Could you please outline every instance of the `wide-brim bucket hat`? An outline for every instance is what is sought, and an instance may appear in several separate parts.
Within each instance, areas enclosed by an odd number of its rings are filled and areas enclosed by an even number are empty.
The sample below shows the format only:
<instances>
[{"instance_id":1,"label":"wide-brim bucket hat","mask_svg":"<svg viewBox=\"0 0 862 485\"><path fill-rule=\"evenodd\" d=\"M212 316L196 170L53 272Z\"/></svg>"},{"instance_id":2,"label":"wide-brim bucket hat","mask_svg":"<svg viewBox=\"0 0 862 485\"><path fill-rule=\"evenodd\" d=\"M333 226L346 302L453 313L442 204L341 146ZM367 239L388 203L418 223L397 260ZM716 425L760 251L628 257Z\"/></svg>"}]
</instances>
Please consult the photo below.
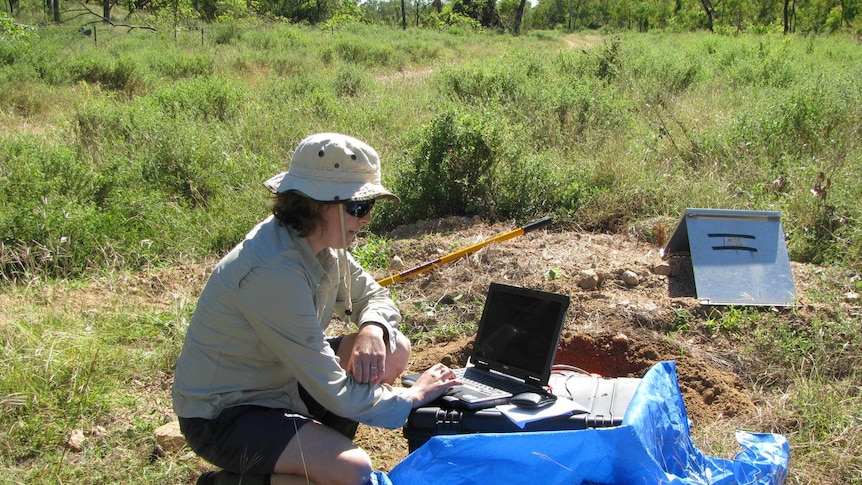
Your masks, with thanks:
<instances>
[{"instance_id":1,"label":"wide-brim bucket hat","mask_svg":"<svg viewBox=\"0 0 862 485\"><path fill-rule=\"evenodd\" d=\"M312 199L322 202L355 201L378 199L386 199L399 200L399 198L382 185L379 155L373 148L364 142L346 135L335 133L319 133L307 137L299 143L292 157L288 171L280 173L267 180L264 184L270 191L276 194L294 190Z\"/></svg>"}]
</instances>

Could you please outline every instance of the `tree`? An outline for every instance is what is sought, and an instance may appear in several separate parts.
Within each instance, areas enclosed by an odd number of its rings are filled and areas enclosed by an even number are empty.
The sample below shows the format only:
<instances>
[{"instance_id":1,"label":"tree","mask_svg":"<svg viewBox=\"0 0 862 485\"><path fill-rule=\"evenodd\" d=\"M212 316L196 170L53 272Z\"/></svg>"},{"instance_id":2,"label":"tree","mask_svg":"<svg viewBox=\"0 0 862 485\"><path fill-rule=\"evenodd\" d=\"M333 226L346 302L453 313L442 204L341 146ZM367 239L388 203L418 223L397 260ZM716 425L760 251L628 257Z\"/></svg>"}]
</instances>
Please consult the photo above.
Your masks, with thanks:
<instances>
[{"instance_id":1,"label":"tree","mask_svg":"<svg viewBox=\"0 0 862 485\"><path fill-rule=\"evenodd\" d=\"M794 15L795 7L795 0L783 0L783 33L786 35L793 31L792 20Z\"/></svg>"},{"instance_id":2,"label":"tree","mask_svg":"<svg viewBox=\"0 0 862 485\"><path fill-rule=\"evenodd\" d=\"M531 23L540 28L556 28L557 26L564 25L566 18L566 6L564 0L540 0L536 7L531 9Z\"/></svg>"},{"instance_id":3,"label":"tree","mask_svg":"<svg viewBox=\"0 0 862 485\"><path fill-rule=\"evenodd\" d=\"M481 10L480 24L484 27L499 27L501 23L496 7L496 0L486 0Z\"/></svg>"},{"instance_id":4,"label":"tree","mask_svg":"<svg viewBox=\"0 0 862 485\"><path fill-rule=\"evenodd\" d=\"M715 9L718 4L713 4L711 0L701 0L701 2L707 17L707 28L710 32L714 32Z\"/></svg>"},{"instance_id":5,"label":"tree","mask_svg":"<svg viewBox=\"0 0 862 485\"><path fill-rule=\"evenodd\" d=\"M452 0L451 7L453 13L459 14L474 20L479 21L480 19L480 13L481 7L473 0Z\"/></svg>"},{"instance_id":6,"label":"tree","mask_svg":"<svg viewBox=\"0 0 862 485\"><path fill-rule=\"evenodd\" d=\"M527 0L520 0L516 13L513 29L514 35L520 35L520 30L521 24L526 6Z\"/></svg>"}]
</instances>

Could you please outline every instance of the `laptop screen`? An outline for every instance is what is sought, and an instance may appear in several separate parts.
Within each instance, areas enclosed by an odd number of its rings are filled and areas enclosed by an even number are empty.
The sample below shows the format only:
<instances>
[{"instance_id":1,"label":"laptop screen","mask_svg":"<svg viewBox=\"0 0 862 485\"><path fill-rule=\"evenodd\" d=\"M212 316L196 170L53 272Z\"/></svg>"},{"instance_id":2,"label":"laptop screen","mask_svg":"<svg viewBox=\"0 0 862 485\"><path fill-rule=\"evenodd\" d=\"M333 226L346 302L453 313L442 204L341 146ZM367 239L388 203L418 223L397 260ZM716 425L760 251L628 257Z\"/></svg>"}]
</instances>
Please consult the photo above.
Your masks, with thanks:
<instances>
[{"instance_id":1,"label":"laptop screen","mask_svg":"<svg viewBox=\"0 0 862 485\"><path fill-rule=\"evenodd\" d=\"M491 283L479 325L471 361L477 367L490 369L518 378L535 385L547 384L559 341L560 334L570 300L568 296L520 287Z\"/></svg>"}]
</instances>

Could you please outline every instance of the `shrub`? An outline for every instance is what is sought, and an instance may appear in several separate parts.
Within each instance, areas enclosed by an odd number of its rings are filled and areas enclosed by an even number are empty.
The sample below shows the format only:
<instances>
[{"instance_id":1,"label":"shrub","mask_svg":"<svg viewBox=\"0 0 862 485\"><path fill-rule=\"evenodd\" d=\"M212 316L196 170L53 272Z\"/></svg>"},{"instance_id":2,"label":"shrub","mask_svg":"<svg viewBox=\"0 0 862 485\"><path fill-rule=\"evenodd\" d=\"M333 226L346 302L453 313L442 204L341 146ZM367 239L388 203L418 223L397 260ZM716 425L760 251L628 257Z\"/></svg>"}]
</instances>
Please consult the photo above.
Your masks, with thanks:
<instances>
[{"instance_id":1,"label":"shrub","mask_svg":"<svg viewBox=\"0 0 862 485\"><path fill-rule=\"evenodd\" d=\"M352 65L346 65L338 70L333 81L333 90L336 95L340 97L356 97L363 93L374 82L372 77L362 70Z\"/></svg>"},{"instance_id":2,"label":"shrub","mask_svg":"<svg viewBox=\"0 0 862 485\"><path fill-rule=\"evenodd\" d=\"M214 61L211 56L200 54L192 54L174 50L166 52L162 52L155 58L150 61L151 67L159 75L168 79L175 80L212 75L214 72Z\"/></svg>"},{"instance_id":3,"label":"shrub","mask_svg":"<svg viewBox=\"0 0 862 485\"><path fill-rule=\"evenodd\" d=\"M450 215L487 214L493 210L494 205L491 199L493 178L499 155L499 141L502 134L491 113L452 110L438 115L415 134L415 145L406 168L396 176L394 188L404 201L401 220L411 220L431 218Z\"/></svg>"},{"instance_id":4,"label":"shrub","mask_svg":"<svg viewBox=\"0 0 862 485\"><path fill-rule=\"evenodd\" d=\"M382 45L369 39L347 35L346 38L336 40L322 49L321 56L324 62L328 63L338 60L368 68L380 67L403 66L402 56L398 54L388 45Z\"/></svg>"},{"instance_id":5,"label":"shrub","mask_svg":"<svg viewBox=\"0 0 862 485\"><path fill-rule=\"evenodd\" d=\"M17 25L4 12L0 17L0 66L9 65L20 59L29 46L29 38L32 33L30 29Z\"/></svg>"},{"instance_id":6,"label":"shrub","mask_svg":"<svg viewBox=\"0 0 862 485\"><path fill-rule=\"evenodd\" d=\"M98 85L105 89L117 91L125 91L131 93L141 90L146 84L138 66L134 60L128 57L112 58L106 55L87 55L71 59L68 66L71 82L84 82Z\"/></svg>"},{"instance_id":7,"label":"shrub","mask_svg":"<svg viewBox=\"0 0 862 485\"><path fill-rule=\"evenodd\" d=\"M109 179L92 166L77 159L74 151L64 146L46 145L37 139L25 136L4 139L0 147L0 159L3 169L0 173L0 198L6 202L0 207L0 232L3 236L0 258L0 274L3 280L15 280L27 274L47 274L53 276L76 276L94 262L104 235L114 232L114 221L99 209L99 203L106 195Z\"/></svg>"},{"instance_id":8,"label":"shrub","mask_svg":"<svg viewBox=\"0 0 862 485\"><path fill-rule=\"evenodd\" d=\"M154 107L166 115L175 118L182 118L225 122L231 120L239 113L246 98L246 94L243 87L228 80L216 76L207 78L180 81L164 87L152 94L151 98Z\"/></svg>"}]
</instances>

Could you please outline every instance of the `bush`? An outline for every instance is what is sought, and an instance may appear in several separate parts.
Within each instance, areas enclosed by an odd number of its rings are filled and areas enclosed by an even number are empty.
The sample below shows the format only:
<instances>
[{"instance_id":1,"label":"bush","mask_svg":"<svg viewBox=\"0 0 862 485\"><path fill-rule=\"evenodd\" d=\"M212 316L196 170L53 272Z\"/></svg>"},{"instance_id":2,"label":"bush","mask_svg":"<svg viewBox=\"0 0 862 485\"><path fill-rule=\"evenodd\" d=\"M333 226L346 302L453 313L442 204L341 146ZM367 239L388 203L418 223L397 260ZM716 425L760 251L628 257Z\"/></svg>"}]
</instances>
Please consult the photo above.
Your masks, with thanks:
<instances>
[{"instance_id":1,"label":"bush","mask_svg":"<svg viewBox=\"0 0 862 485\"><path fill-rule=\"evenodd\" d=\"M487 215L495 211L492 195L494 171L499 161L501 133L491 113L452 110L439 115L415 134L415 149L411 150L410 160L404 170L395 177L394 188L405 202L402 206L401 221L441 217L445 215Z\"/></svg>"},{"instance_id":2,"label":"bush","mask_svg":"<svg viewBox=\"0 0 862 485\"><path fill-rule=\"evenodd\" d=\"M4 44L6 64L0 63L0 100L11 144L0 149L0 177L6 180L32 172L35 179L52 172L49 157L65 164L86 184L73 191L47 192L48 202L39 204L12 189L2 221L17 229L4 232L6 249L48 248L67 233L18 231L26 225L41 227L33 214L49 211L52 230L96 231L88 244L92 254L75 253L75 263L39 264L50 274L72 273L101 260L130 265L227 248L267 212L261 181L285 167L292 149L301 138L316 131L341 131L365 139L382 154L385 182L400 194L403 204L382 204L373 221L376 228L447 215L480 215L487 219L523 219L546 215L595 230L622 230L639 219L679 214L687 207L780 210L792 257L797 260L857 264L862 248L859 177L861 73L858 48L852 40L837 36L801 39L790 36L618 35L591 49L548 49L550 35L517 38L472 32L403 31L350 23L333 32L280 24L224 22L212 28L224 30L227 43L199 48L198 36L176 39L141 31L100 30L98 47L74 29L51 25L30 36L26 50ZM823 196L812 193L821 171L831 184Z\"/></svg>"},{"instance_id":3,"label":"bush","mask_svg":"<svg viewBox=\"0 0 862 485\"><path fill-rule=\"evenodd\" d=\"M42 274L63 277L80 275L92 263L96 263L104 235L115 232L116 221L100 210L99 204L107 194L109 179L92 166L77 160L75 152L64 146L46 146L36 138L23 136L4 139L0 149L0 159L4 162L0 187L0 199L6 201L0 208L0 232L3 236L0 251L0 272L3 280L15 280L26 274Z\"/></svg>"},{"instance_id":4,"label":"bush","mask_svg":"<svg viewBox=\"0 0 862 485\"><path fill-rule=\"evenodd\" d=\"M128 57L122 57L118 59L111 58L107 55L95 56L89 54L71 59L68 67L69 80L74 83L83 82L99 85L104 89L133 93L142 90L146 84L138 66L135 61Z\"/></svg>"},{"instance_id":5,"label":"bush","mask_svg":"<svg viewBox=\"0 0 862 485\"><path fill-rule=\"evenodd\" d=\"M246 94L243 87L228 80L216 76L205 78L180 81L161 88L151 95L152 106L171 118L186 119L209 120L224 122L232 120L241 110L242 106L246 99Z\"/></svg>"},{"instance_id":6,"label":"bush","mask_svg":"<svg viewBox=\"0 0 862 485\"><path fill-rule=\"evenodd\" d=\"M321 54L323 62L329 63L337 60L368 68L381 67L399 67L403 65L402 57L388 45L383 45L370 39L347 35L346 38L336 40L322 49Z\"/></svg>"},{"instance_id":7,"label":"bush","mask_svg":"<svg viewBox=\"0 0 862 485\"><path fill-rule=\"evenodd\" d=\"M29 38L32 33L30 29L15 24L4 12L0 17L0 66L12 64L22 57L23 53L29 48Z\"/></svg>"}]
</instances>

